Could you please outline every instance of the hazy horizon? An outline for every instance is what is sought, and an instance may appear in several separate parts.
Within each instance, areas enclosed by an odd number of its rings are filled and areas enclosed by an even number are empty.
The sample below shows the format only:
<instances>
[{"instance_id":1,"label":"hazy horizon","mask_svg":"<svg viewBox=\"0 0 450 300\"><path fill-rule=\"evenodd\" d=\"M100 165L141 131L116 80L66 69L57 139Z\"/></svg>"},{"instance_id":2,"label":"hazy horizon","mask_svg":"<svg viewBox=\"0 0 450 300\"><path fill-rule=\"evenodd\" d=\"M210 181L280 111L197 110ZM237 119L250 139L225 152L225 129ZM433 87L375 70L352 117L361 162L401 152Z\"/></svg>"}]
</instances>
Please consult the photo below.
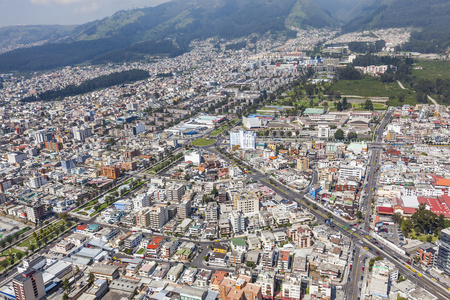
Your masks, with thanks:
<instances>
[{"instance_id":1,"label":"hazy horizon","mask_svg":"<svg viewBox=\"0 0 450 300\"><path fill-rule=\"evenodd\" d=\"M104 18L109 16L120 10L154 6L171 0L129 0L125 1L121 0L0 0L0 27L20 25L76 25Z\"/></svg>"}]
</instances>

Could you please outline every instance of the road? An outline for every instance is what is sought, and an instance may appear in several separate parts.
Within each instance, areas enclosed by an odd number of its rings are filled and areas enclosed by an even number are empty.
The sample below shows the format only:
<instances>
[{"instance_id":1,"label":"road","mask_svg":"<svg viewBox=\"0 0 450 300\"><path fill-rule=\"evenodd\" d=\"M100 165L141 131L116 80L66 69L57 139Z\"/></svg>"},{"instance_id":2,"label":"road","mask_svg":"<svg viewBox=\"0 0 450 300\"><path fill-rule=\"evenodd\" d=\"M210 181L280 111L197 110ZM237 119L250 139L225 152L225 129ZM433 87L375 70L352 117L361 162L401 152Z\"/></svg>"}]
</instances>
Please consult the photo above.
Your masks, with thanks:
<instances>
[{"instance_id":1,"label":"road","mask_svg":"<svg viewBox=\"0 0 450 300\"><path fill-rule=\"evenodd\" d=\"M436 100L431 97L428 95L427 94L427 98L432 102L433 102L433 104L437 106L438 105L439 105Z\"/></svg>"}]
</instances>

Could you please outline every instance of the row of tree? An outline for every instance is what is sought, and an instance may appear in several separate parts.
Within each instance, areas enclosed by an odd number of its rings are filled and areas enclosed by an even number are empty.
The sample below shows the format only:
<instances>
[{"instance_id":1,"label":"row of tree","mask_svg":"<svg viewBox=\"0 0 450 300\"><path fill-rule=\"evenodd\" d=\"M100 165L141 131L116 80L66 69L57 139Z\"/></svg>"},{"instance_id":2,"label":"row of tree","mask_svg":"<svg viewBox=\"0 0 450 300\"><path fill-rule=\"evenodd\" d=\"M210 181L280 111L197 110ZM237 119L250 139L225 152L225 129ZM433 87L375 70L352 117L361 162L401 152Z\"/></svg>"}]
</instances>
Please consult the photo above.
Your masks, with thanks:
<instances>
[{"instance_id":1,"label":"row of tree","mask_svg":"<svg viewBox=\"0 0 450 300\"><path fill-rule=\"evenodd\" d=\"M50 90L40 93L36 96L31 96L21 99L22 102L49 101L57 100L61 100L66 97L78 95L88 93L98 89L101 89L113 86L145 79L149 77L148 71L135 69L133 70L125 71L112 73L112 74L100 76L96 78L88 80L77 86L75 85L69 85L62 89Z\"/></svg>"}]
</instances>

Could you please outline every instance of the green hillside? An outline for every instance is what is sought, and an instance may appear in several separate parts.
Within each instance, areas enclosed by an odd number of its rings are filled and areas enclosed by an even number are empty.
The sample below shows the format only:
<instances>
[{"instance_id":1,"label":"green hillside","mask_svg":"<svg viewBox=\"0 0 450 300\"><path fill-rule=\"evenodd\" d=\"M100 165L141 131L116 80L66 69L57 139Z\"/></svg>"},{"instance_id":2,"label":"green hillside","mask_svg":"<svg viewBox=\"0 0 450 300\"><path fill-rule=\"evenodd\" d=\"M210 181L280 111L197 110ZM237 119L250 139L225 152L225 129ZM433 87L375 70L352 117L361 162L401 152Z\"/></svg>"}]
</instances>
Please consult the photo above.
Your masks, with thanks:
<instances>
[{"instance_id":1,"label":"green hillside","mask_svg":"<svg viewBox=\"0 0 450 300\"><path fill-rule=\"evenodd\" d=\"M450 1L446 0L386 0L367 7L359 14L347 23L342 29L346 32L350 32L369 29L411 27L416 29L412 34L410 42L403 46L402 50L424 52L424 53L435 52L445 52L450 46Z\"/></svg>"},{"instance_id":2,"label":"green hillside","mask_svg":"<svg viewBox=\"0 0 450 300\"><path fill-rule=\"evenodd\" d=\"M88 23L77 27L73 30L69 39L70 43L47 44L40 47L34 47L27 49L21 49L0 55L0 72L19 71L34 71L87 62L97 63L118 62L141 59L148 55L158 55L175 56L187 51L190 41L198 38L219 37L227 39L245 36L252 34L277 33L287 32L286 25L304 28L312 28L331 27L336 25L336 21L326 12L311 0L176 0L153 7L131 10L121 11L108 18Z\"/></svg>"}]
</instances>

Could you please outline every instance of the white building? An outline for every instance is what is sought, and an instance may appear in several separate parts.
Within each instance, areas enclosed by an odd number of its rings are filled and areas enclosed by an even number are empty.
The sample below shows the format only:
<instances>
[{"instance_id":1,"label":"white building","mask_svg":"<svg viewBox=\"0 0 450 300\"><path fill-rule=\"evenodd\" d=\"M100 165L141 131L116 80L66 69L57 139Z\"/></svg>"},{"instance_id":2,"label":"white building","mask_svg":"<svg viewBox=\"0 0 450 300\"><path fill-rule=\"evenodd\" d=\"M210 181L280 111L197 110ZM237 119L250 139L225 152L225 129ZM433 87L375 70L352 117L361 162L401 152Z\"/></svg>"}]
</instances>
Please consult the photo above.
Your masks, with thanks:
<instances>
[{"instance_id":1,"label":"white building","mask_svg":"<svg viewBox=\"0 0 450 300\"><path fill-rule=\"evenodd\" d=\"M230 219L232 227L234 233L242 233L245 229L245 219L241 211L232 211L230 215Z\"/></svg>"},{"instance_id":2,"label":"white building","mask_svg":"<svg viewBox=\"0 0 450 300\"><path fill-rule=\"evenodd\" d=\"M239 145L241 149L256 149L256 132L252 131L247 131L242 130L238 131L230 132L230 147L234 146Z\"/></svg>"},{"instance_id":3,"label":"white building","mask_svg":"<svg viewBox=\"0 0 450 300\"><path fill-rule=\"evenodd\" d=\"M144 194L140 194L133 198L132 199L133 205L133 209L136 210L140 210L146 207L149 207L150 205L150 198L148 195Z\"/></svg>"},{"instance_id":4,"label":"white building","mask_svg":"<svg viewBox=\"0 0 450 300\"><path fill-rule=\"evenodd\" d=\"M74 127L73 130L73 134L75 139L79 141L84 141L86 138L91 136L92 135L91 130L90 128L80 127L82 128Z\"/></svg>"},{"instance_id":5,"label":"white building","mask_svg":"<svg viewBox=\"0 0 450 300\"><path fill-rule=\"evenodd\" d=\"M330 127L327 125L319 125L318 128L318 138L328 138L329 136L330 131Z\"/></svg>"},{"instance_id":6,"label":"white building","mask_svg":"<svg viewBox=\"0 0 450 300\"><path fill-rule=\"evenodd\" d=\"M15 153L8 154L8 163L11 164L20 163L26 159L27 158L27 154L19 152L13 152Z\"/></svg>"},{"instance_id":7,"label":"white building","mask_svg":"<svg viewBox=\"0 0 450 300\"><path fill-rule=\"evenodd\" d=\"M202 158L201 153L197 151L190 151L185 154L185 160L186 162L190 161L195 165L200 165Z\"/></svg>"},{"instance_id":8,"label":"white building","mask_svg":"<svg viewBox=\"0 0 450 300\"><path fill-rule=\"evenodd\" d=\"M46 184L47 182L47 180L44 175L40 176L30 178L30 187L36 189Z\"/></svg>"}]
</instances>

